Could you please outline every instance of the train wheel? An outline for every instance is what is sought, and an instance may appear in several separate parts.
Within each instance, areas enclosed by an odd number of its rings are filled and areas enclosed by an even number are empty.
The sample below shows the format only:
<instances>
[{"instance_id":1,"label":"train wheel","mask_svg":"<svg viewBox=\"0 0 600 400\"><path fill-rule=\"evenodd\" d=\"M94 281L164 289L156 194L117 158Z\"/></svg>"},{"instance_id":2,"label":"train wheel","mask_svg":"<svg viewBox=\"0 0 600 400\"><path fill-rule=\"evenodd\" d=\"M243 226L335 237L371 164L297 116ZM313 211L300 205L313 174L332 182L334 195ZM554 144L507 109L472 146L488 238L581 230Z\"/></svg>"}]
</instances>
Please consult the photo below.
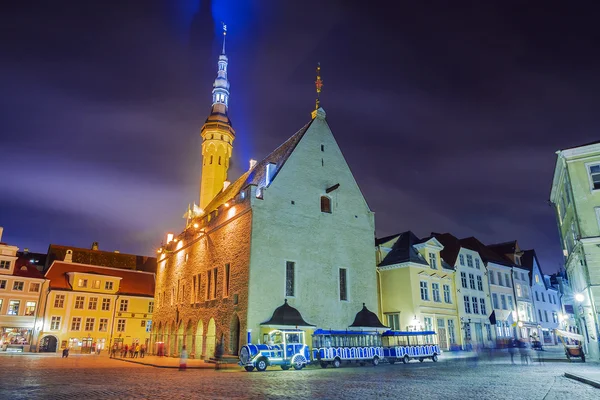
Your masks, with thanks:
<instances>
[{"instance_id":1,"label":"train wheel","mask_svg":"<svg viewBox=\"0 0 600 400\"><path fill-rule=\"evenodd\" d=\"M394 365L396 361L395 359L389 359L389 363L392 365Z\"/></svg>"},{"instance_id":2,"label":"train wheel","mask_svg":"<svg viewBox=\"0 0 600 400\"><path fill-rule=\"evenodd\" d=\"M405 364L409 363L410 359L408 355L405 355L402 360L404 364Z\"/></svg>"},{"instance_id":3,"label":"train wheel","mask_svg":"<svg viewBox=\"0 0 600 400\"><path fill-rule=\"evenodd\" d=\"M338 358L337 358L333 360L333 364L334 368L339 368L341 365L341 360Z\"/></svg>"},{"instance_id":4,"label":"train wheel","mask_svg":"<svg viewBox=\"0 0 600 400\"><path fill-rule=\"evenodd\" d=\"M255 367L253 366L246 366L244 367L247 372L251 372L253 371Z\"/></svg>"},{"instance_id":5,"label":"train wheel","mask_svg":"<svg viewBox=\"0 0 600 400\"><path fill-rule=\"evenodd\" d=\"M419 362L424 362L424 358L419 358Z\"/></svg>"},{"instance_id":6,"label":"train wheel","mask_svg":"<svg viewBox=\"0 0 600 400\"><path fill-rule=\"evenodd\" d=\"M435 354L432 356L432 360L433 362L437 362L438 360L438 358L437 354Z\"/></svg>"},{"instance_id":7,"label":"train wheel","mask_svg":"<svg viewBox=\"0 0 600 400\"><path fill-rule=\"evenodd\" d=\"M327 369L328 364L329 363L325 362L321 361L320 364L321 368L325 369L326 367Z\"/></svg>"},{"instance_id":8,"label":"train wheel","mask_svg":"<svg viewBox=\"0 0 600 400\"><path fill-rule=\"evenodd\" d=\"M364 366L365 364L365 362L361 361L359 363L360 366Z\"/></svg>"},{"instance_id":9,"label":"train wheel","mask_svg":"<svg viewBox=\"0 0 600 400\"><path fill-rule=\"evenodd\" d=\"M290 366L286 365L281 365L281 369L284 370L289 370L290 368Z\"/></svg>"},{"instance_id":10,"label":"train wheel","mask_svg":"<svg viewBox=\"0 0 600 400\"><path fill-rule=\"evenodd\" d=\"M375 356L372 361L373 366L377 366L379 363L379 357Z\"/></svg>"},{"instance_id":11,"label":"train wheel","mask_svg":"<svg viewBox=\"0 0 600 400\"><path fill-rule=\"evenodd\" d=\"M267 365L267 360L264 358L260 358L256 363L256 367L257 371L262 372L263 372L267 369L268 363Z\"/></svg>"}]
</instances>

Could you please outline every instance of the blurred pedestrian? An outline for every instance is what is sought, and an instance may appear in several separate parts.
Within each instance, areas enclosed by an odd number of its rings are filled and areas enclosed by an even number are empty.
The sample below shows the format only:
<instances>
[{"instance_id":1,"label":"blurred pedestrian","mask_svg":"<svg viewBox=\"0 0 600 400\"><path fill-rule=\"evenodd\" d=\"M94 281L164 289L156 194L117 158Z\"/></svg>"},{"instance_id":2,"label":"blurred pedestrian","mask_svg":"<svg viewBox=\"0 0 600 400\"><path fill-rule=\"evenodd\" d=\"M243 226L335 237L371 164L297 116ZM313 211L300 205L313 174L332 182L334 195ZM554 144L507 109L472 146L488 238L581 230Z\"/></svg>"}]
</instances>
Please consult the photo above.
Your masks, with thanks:
<instances>
[{"instance_id":1,"label":"blurred pedestrian","mask_svg":"<svg viewBox=\"0 0 600 400\"><path fill-rule=\"evenodd\" d=\"M127 344L124 344L126 345L122 348L122 352L121 357L123 358L127 358L127 354L129 349Z\"/></svg>"},{"instance_id":2,"label":"blurred pedestrian","mask_svg":"<svg viewBox=\"0 0 600 400\"><path fill-rule=\"evenodd\" d=\"M180 362L179 371L185 371L187 367L187 360L188 356L187 352L186 347L187 346L183 345L180 356Z\"/></svg>"},{"instance_id":3,"label":"blurred pedestrian","mask_svg":"<svg viewBox=\"0 0 600 400\"><path fill-rule=\"evenodd\" d=\"M134 358L138 358L138 356L140 352L140 346L138 343L135 347Z\"/></svg>"},{"instance_id":4,"label":"blurred pedestrian","mask_svg":"<svg viewBox=\"0 0 600 400\"><path fill-rule=\"evenodd\" d=\"M510 355L511 359L511 364L515 364L514 360L514 356L517 350L517 344L514 338L510 338L508 344L508 351Z\"/></svg>"},{"instance_id":5,"label":"blurred pedestrian","mask_svg":"<svg viewBox=\"0 0 600 400\"><path fill-rule=\"evenodd\" d=\"M140 358L144 358L145 354L145 349L146 351L145 345L141 345L140 352Z\"/></svg>"}]
</instances>

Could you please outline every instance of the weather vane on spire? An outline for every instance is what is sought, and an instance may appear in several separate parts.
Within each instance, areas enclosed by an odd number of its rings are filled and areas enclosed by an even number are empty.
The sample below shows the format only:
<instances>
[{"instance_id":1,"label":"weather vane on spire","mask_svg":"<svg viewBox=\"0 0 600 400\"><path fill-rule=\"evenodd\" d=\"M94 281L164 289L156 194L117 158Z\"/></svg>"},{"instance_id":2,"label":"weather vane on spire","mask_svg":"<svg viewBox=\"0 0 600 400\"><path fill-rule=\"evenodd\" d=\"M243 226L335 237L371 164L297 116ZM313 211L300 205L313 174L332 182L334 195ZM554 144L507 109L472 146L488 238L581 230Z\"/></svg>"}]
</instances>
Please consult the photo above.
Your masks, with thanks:
<instances>
[{"instance_id":1,"label":"weather vane on spire","mask_svg":"<svg viewBox=\"0 0 600 400\"><path fill-rule=\"evenodd\" d=\"M316 79L315 83L317 95L316 101L316 105L315 110L318 110L320 106L320 94L322 89L323 83L320 76L320 61L317 65L316 74Z\"/></svg>"},{"instance_id":2,"label":"weather vane on spire","mask_svg":"<svg viewBox=\"0 0 600 400\"><path fill-rule=\"evenodd\" d=\"M223 41L222 54L225 54L225 42L227 30L227 27L225 23L223 22L222 21L223 35Z\"/></svg>"}]
</instances>

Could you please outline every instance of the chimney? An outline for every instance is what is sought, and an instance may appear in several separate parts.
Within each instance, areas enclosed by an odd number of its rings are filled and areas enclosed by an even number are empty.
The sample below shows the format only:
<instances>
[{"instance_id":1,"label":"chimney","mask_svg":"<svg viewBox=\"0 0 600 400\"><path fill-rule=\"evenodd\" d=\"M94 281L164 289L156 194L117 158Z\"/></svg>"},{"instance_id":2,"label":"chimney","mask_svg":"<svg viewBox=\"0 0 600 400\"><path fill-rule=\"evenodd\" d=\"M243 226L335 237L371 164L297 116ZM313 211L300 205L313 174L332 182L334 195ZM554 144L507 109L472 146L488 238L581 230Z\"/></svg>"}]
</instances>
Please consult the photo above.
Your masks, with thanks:
<instances>
[{"instance_id":1,"label":"chimney","mask_svg":"<svg viewBox=\"0 0 600 400\"><path fill-rule=\"evenodd\" d=\"M0 242L2 241L3 227L0 226Z\"/></svg>"},{"instance_id":2,"label":"chimney","mask_svg":"<svg viewBox=\"0 0 600 400\"><path fill-rule=\"evenodd\" d=\"M70 249L66 251L66 253L64 261L65 262L71 263L72 261L72 249L71 251Z\"/></svg>"},{"instance_id":3,"label":"chimney","mask_svg":"<svg viewBox=\"0 0 600 400\"><path fill-rule=\"evenodd\" d=\"M231 182L226 180L226 181L223 182L223 191L224 191L228 188L231 183Z\"/></svg>"},{"instance_id":4,"label":"chimney","mask_svg":"<svg viewBox=\"0 0 600 400\"><path fill-rule=\"evenodd\" d=\"M98 242L93 242L91 248L91 250L98 250Z\"/></svg>"},{"instance_id":5,"label":"chimney","mask_svg":"<svg viewBox=\"0 0 600 400\"><path fill-rule=\"evenodd\" d=\"M251 159L250 160L250 166L249 170L252 170L255 166L257 164L257 160Z\"/></svg>"},{"instance_id":6,"label":"chimney","mask_svg":"<svg viewBox=\"0 0 600 400\"><path fill-rule=\"evenodd\" d=\"M24 254L28 254L29 252L29 248L24 248L23 252Z\"/></svg>"}]
</instances>

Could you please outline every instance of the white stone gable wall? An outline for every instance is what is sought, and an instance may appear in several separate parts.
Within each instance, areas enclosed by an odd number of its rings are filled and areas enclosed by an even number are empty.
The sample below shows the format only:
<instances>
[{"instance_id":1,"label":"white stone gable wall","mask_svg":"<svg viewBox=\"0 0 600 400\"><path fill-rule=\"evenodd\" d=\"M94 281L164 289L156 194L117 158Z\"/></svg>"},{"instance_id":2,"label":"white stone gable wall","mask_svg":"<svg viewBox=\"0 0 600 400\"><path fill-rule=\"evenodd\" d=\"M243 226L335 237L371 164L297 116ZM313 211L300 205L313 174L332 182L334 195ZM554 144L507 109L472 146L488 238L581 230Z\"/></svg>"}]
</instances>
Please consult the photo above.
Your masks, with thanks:
<instances>
[{"instance_id":1,"label":"white stone gable wall","mask_svg":"<svg viewBox=\"0 0 600 400\"><path fill-rule=\"evenodd\" d=\"M307 322L325 328L344 329L352 323L357 312L361 310L363 302L373 312L377 312L377 291L374 243L374 217L359 189L350 170L325 120L316 119L312 124L269 187L263 191L263 200L253 198L252 238L248 318L249 327L258 328L258 324L270 318L275 308L283 304L285 292L285 260L296 262L296 292L294 298L288 298L289 304L299 310ZM339 301L339 267L347 268L349 301ZM332 200L332 214L322 213L320 209L320 196L326 194L325 189L339 183L340 187L329 194Z\"/></svg>"}]
</instances>

